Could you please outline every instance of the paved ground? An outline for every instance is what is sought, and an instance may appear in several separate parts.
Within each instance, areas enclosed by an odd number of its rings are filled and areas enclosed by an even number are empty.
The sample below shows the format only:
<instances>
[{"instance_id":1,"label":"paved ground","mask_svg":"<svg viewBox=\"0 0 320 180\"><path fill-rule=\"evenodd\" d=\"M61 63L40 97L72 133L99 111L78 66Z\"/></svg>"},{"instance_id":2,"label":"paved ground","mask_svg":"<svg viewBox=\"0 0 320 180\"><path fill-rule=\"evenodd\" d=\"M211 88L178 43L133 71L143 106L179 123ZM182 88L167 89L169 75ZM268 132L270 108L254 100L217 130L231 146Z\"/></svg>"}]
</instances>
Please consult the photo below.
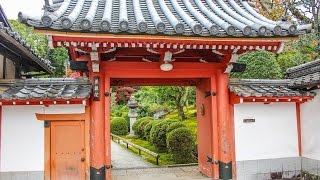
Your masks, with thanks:
<instances>
[{"instance_id":1,"label":"paved ground","mask_svg":"<svg viewBox=\"0 0 320 180\"><path fill-rule=\"evenodd\" d=\"M197 166L186 166L184 167L157 167L149 168L127 169L120 169L112 170L112 180L200 180L209 179L209 178L203 175L198 171Z\"/></svg>"},{"instance_id":2,"label":"paved ground","mask_svg":"<svg viewBox=\"0 0 320 180\"><path fill-rule=\"evenodd\" d=\"M140 168L153 167L154 165L150 163L143 160L139 155L132 152L128 150L124 147L120 146L120 145L113 141L111 141L111 149L112 149L111 153L111 157L113 168L122 168L120 169L129 168Z\"/></svg>"},{"instance_id":3,"label":"paved ground","mask_svg":"<svg viewBox=\"0 0 320 180\"><path fill-rule=\"evenodd\" d=\"M209 179L198 171L197 166L172 167L157 167L150 163L145 161L138 155L134 153L129 151L124 147L121 146L115 142L111 141L112 155L112 163L113 167L112 172L112 180L180 180L203 179Z\"/></svg>"},{"instance_id":4,"label":"paved ground","mask_svg":"<svg viewBox=\"0 0 320 180\"><path fill-rule=\"evenodd\" d=\"M205 179L209 179L198 171L197 166L172 167L157 167L150 163L145 161L138 155L134 153L129 151L124 147L121 146L115 142L111 141L112 155L112 163L113 167L112 172L112 180L178 180Z\"/></svg>"}]
</instances>

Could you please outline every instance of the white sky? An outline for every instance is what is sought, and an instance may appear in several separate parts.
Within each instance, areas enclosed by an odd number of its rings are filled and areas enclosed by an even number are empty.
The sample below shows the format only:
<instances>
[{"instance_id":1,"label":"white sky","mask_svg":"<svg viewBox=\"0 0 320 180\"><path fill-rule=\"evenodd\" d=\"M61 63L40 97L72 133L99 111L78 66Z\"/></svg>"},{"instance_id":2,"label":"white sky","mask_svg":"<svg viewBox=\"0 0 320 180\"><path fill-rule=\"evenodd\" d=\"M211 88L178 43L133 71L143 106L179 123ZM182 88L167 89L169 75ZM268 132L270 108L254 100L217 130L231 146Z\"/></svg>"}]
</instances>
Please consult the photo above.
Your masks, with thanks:
<instances>
[{"instance_id":1,"label":"white sky","mask_svg":"<svg viewBox=\"0 0 320 180\"><path fill-rule=\"evenodd\" d=\"M0 0L0 3L6 14L8 19L17 19L18 15L18 14L20 11L25 12L32 12L32 14L36 14L41 13L41 10L44 4L44 0Z\"/></svg>"}]
</instances>

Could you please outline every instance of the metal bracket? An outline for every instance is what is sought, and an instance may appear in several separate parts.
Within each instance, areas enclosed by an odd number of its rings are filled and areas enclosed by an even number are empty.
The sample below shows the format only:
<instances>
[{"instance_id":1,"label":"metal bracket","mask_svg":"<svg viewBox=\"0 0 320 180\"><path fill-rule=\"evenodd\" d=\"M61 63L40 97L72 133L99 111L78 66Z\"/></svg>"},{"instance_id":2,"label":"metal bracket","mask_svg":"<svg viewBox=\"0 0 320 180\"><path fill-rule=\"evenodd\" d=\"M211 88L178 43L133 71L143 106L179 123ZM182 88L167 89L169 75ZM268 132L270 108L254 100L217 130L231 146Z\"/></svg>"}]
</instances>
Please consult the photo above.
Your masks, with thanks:
<instances>
[{"instance_id":1,"label":"metal bracket","mask_svg":"<svg viewBox=\"0 0 320 180\"><path fill-rule=\"evenodd\" d=\"M210 91L206 91L205 94L205 98L209 97L210 95L211 97L211 92Z\"/></svg>"},{"instance_id":2,"label":"metal bracket","mask_svg":"<svg viewBox=\"0 0 320 180\"><path fill-rule=\"evenodd\" d=\"M105 169L110 169L114 167L111 165L105 165Z\"/></svg>"},{"instance_id":3,"label":"metal bracket","mask_svg":"<svg viewBox=\"0 0 320 180\"><path fill-rule=\"evenodd\" d=\"M216 96L216 92L212 92L212 94L210 91L206 91L205 94L205 98L209 97L210 96Z\"/></svg>"},{"instance_id":4,"label":"metal bracket","mask_svg":"<svg viewBox=\"0 0 320 180\"><path fill-rule=\"evenodd\" d=\"M218 164L219 162L214 160L214 159L208 156L207 157L207 162L213 164Z\"/></svg>"},{"instance_id":5,"label":"metal bracket","mask_svg":"<svg viewBox=\"0 0 320 180\"><path fill-rule=\"evenodd\" d=\"M44 121L44 128L49 128L50 126L50 121Z\"/></svg>"}]
</instances>

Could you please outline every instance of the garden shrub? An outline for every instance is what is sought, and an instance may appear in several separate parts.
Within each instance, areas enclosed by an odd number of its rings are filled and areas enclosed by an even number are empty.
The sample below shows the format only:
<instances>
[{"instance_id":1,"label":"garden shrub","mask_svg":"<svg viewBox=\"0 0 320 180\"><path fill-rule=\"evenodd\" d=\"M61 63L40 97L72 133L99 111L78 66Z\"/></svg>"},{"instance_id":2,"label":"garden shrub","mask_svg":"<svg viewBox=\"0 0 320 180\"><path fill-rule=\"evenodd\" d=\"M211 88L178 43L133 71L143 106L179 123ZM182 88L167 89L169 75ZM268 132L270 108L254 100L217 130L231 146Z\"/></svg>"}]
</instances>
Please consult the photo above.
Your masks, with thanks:
<instances>
[{"instance_id":1,"label":"garden shrub","mask_svg":"<svg viewBox=\"0 0 320 180\"><path fill-rule=\"evenodd\" d=\"M155 123L156 125L156 123L160 121L150 121L149 123L144 126L144 138L148 140L149 142L150 138L150 133L151 129Z\"/></svg>"},{"instance_id":2,"label":"garden shrub","mask_svg":"<svg viewBox=\"0 0 320 180\"><path fill-rule=\"evenodd\" d=\"M164 120L160 122L155 124L156 125L152 126L150 133L150 140L151 144L153 144L159 152L165 152L166 150L166 130L169 125L174 122L176 122L177 121L169 120Z\"/></svg>"},{"instance_id":3,"label":"garden shrub","mask_svg":"<svg viewBox=\"0 0 320 180\"><path fill-rule=\"evenodd\" d=\"M180 127L170 132L167 137L167 147L170 153L172 153L174 159L176 163L189 163L194 161L193 152L195 141L194 143L193 136L190 130L184 127Z\"/></svg>"},{"instance_id":4,"label":"garden shrub","mask_svg":"<svg viewBox=\"0 0 320 180\"><path fill-rule=\"evenodd\" d=\"M168 126L166 130L167 134L168 135L172 130L182 127L187 127L181 122L174 122L172 123Z\"/></svg>"},{"instance_id":5,"label":"garden shrub","mask_svg":"<svg viewBox=\"0 0 320 180\"><path fill-rule=\"evenodd\" d=\"M122 112L122 113L121 117L125 119L125 120L127 124L129 130L130 128L130 119L128 115L128 112Z\"/></svg>"},{"instance_id":6,"label":"garden shrub","mask_svg":"<svg viewBox=\"0 0 320 180\"><path fill-rule=\"evenodd\" d=\"M142 121L139 125L136 132L135 132L138 137L143 139L147 139L145 137L145 133L144 129L146 125L152 121L154 120L146 119Z\"/></svg>"},{"instance_id":7,"label":"garden shrub","mask_svg":"<svg viewBox=\"0 0 320 180\"><path fill-rule=\"evenodd\" d=\"M118 135L127 135L128 133L128 129L127 124L124 118L118 117L114 117L113 119L112 117L111 124L111 133Z\"/></svg>"},{"instance_id":8,"label":"garden shrub","mask_svg":"<svg viewBox=\"0 0 320 180\"><path fill-rule=\"evenodd\" d=\"M135 135L139 137L140 137L140 135L144 133L142 131L142 133L139 131L139 127L140 123L141 123L146 120L151 120L154 118L148 117L144 117L142 118L141 118L135 121L135 122L132 127L133 130Z\"/></svg>"}]
</instances>

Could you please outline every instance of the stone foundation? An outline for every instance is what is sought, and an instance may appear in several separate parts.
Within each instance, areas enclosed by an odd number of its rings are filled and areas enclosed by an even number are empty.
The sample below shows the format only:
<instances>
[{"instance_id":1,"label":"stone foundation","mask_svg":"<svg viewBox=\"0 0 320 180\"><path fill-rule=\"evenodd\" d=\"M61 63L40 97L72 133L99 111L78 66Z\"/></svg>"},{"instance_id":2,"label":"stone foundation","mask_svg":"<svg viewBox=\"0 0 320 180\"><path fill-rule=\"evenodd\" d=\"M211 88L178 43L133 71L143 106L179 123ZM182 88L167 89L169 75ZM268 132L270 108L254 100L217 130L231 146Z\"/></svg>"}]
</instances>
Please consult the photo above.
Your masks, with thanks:
<instances>
[{"instance_id":1,"label":"stone foundation","mask_svg":"<svg viewBox=\"0 0 320 180\"><path fill-rule=\"evenodd\" d=\"M302 166L302 161L300 157L294 157L292 158L288 158L268 159L258 160L242 161L238 161L237 164L237 174L238 180L265 180L274 179L289 178L293 179L301 176L302 170L301 172Z\"/></svg>"},{"instance_id":2,"label":"stone foundation","mask_svg":"<svg viewBox=\"0 0 320 180\"><path fill-rule=\"evenodd\" d=\"M0 179L3 180L44 180L44 172L38 171L33 171L31 172L0 172Z\"/></svg>"}]
</instances>

